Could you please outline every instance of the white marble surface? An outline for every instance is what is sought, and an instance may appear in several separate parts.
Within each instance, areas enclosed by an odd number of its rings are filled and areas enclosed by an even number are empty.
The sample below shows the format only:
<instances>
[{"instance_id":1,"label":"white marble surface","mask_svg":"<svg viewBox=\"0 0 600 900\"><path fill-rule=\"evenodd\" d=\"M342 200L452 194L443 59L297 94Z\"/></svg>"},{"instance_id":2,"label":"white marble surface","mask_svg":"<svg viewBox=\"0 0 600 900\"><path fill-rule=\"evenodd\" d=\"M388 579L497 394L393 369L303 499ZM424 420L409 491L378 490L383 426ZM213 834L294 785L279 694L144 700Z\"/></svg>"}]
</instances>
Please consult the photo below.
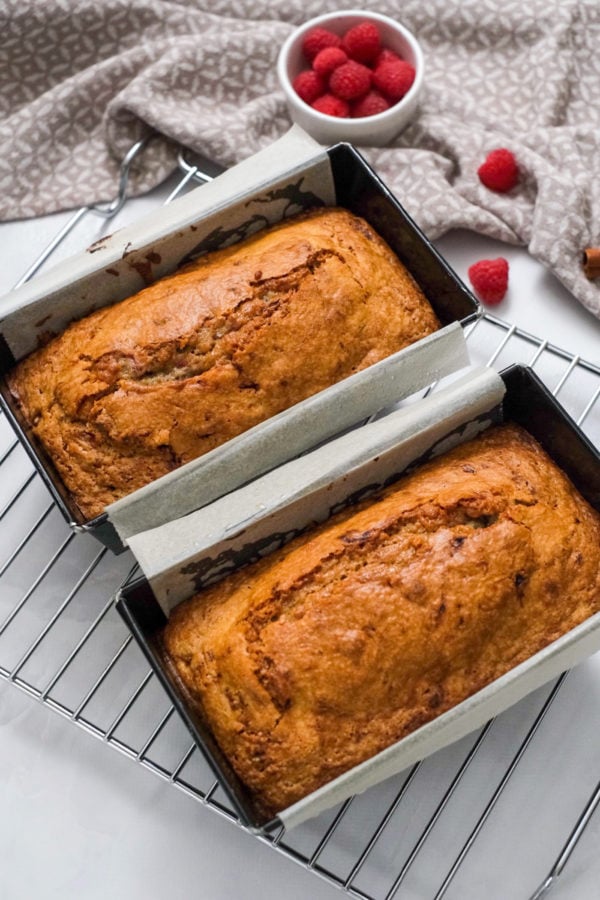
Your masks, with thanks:
<instances>
[{"instance_id":1,"label":"white marble surface","mask_svg":"<svg viewBox=\"0 0 600 900\"><path fill-rule=\"evenodd\" d=\"M205 900L334 900L341 892L87 734L9 684L0 681L0 898L8 900L57 900L61 898L151 900L201 898ZM471 863L446 895L452 900L479 900L483 895L502 900L525 900L560 848L597 779L592 762L598 756L594 741L600 709L600 664L589 663L564 697L544 751L531 749L538 798L557 794L557 800L539 814L524 774L519 784L523 803L517 798L508 821L503 814L504 797L488 831L483 831ZM474 235L462 233L444 237L437 245L463 276L470 263L481 256L506 255L512 265L510 294L495 313L594 362L600 362L600 323L582 309L568 293L521 249L506 247ZM10 288L69 215L61 215L41 220L1 225L0 294ZM596 851L600 832L600 813L592 822L575 855L551 895L558 900L597 900L600 864ZM93 217L60 249L61 256L93 241L102 231ZM561 784L561 770L550 750L569 756L581 752L581 766L568 768L569 784ZM506 860L501 851L503 837L510 834L512 846L531 846L531 854ZM429 900L430 896L415 878L399 900ZM470 788L474 794L490 790L483 770ZM120 221L142 213L146 200L129 206ZM578 689L589 705L579 711ZM532 873L530 862L537 851L540 860Z\"/></svg>"}]
</instances>

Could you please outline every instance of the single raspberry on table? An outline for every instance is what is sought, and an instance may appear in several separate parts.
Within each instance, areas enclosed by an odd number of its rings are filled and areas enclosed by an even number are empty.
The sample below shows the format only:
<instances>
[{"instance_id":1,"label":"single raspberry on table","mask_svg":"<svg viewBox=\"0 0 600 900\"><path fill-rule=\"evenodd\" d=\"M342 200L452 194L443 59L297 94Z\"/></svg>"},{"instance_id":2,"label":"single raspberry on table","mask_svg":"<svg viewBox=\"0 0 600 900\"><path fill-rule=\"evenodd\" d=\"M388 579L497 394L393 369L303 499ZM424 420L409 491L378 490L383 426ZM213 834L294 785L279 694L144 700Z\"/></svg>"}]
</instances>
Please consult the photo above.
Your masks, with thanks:
<instances>
[{"instance_id":1,"label":"single raspberry on table","mask_svg":"<svg viewBox=\"0 0 600 900\"><path fill-rule=\"evenodd\" d=\"M320 97L310 104L312 108L324 114L342 118L348 117L350 109L349 105L346 101L331 94L325 94Z\"/></svg>"},{"instance_id":2,"label":"single raspberry on table","mask_svg":"<svg viewBox=\"0 0 600 900\"><path fill-rule=\"evenodd\" d=\"M316 27L308 32L304 37L302 44L302 49L305 56L311 63L320 51L326 47L340 47L342 43L341 37L327 29Z\"/></svg>"},{"instance_id":3,"label":"single raspberry on table","mask_svg":"<svg viewBox=\"0 0 600 900\"><path fill-rule=\"evenodd\" d=\"M381 41L379 32L377 26L370 22L363 22L352 27L344 34L342 41L342 47L350 58L362 63L370 63L374 61L381 49Z\"/></svg>"},{"instance_id":4,"label":"single raspberry on table","mask_svg":"<svg viewBox=\"0 0 600 900\"><path fill-rule=\"evenodd\" d=\"M373 73L373 85L389 100L396 102L405 96L415 80L415 68L408 62L404 60L385 61L376 67Z\"/></svg>"},{"instance_id":5,"label":"single raspberry on table","mask_svg":"<svg viewBox=\"0 0 600 900\"><path fill-rule=\"evenodd\" d=\"M372 74L369 68L355 61L351 60L334 70L329 80L329 88L332 94L341 99L348 101L355 100L366 94L370 90Z\"/></svg>"},{"instance_id":6,"label":"single raspberry on table","mask_svg":"<svg viewBox=\"0 0 600 900\"><path fill-rule=\"evenodd\" d=\"M475 291L481 300L486 303L492 305L499 303L505 296L508 286L509 265L505 258L500 257L492 260L484 259L479 261L470 266L468 270L468 276Z\"/></svg>"},{"instance_id":7,"label":"single raspberry on table","mask_svg":"<svg viewBox=\"0 0 600 900\"><path fill-rule=\"evenodd\" d=\"M373 89L363 97L352 104L350 111L351 117L355 118L375 115L384 111L390 108L390 103L377 90Z\"/></svg>"},{"instance_id":8,"label":"single raspberry on table","mask_svg":"<svg viewBox=\"0 0 600 900\"><path fill-rule=\"evenodd\" d=\"M306 103L310 104L325 92L326 84L322 77L315 71L308 69L299 73L293 81L293 88L301 99Z\"/></svg>"},{"instance_id":9,"label":"single raspberry on table","mask_svg":"<svg viewBox=\"0 0 600 900\"><path fill-rule=\"evenodd\" d=\"M317 54L313 61L312 66L314 71L324 78L326 78L337 68L348 61L348 57L344 50L338 47L326 47Z\"/></svg>"},{"instance_id":10,"label":"single raspberry on table","mask_svg":"<svg viewBox=\"0 0 600 900\"><path fill-rule=\"evenodd\" d=\"M506 148L498 148L490 152L477 171L480 180L485 186L494 191L504 193L512 189L518 183L519 171L514 154Z\"/></svg>"}]
</instances>

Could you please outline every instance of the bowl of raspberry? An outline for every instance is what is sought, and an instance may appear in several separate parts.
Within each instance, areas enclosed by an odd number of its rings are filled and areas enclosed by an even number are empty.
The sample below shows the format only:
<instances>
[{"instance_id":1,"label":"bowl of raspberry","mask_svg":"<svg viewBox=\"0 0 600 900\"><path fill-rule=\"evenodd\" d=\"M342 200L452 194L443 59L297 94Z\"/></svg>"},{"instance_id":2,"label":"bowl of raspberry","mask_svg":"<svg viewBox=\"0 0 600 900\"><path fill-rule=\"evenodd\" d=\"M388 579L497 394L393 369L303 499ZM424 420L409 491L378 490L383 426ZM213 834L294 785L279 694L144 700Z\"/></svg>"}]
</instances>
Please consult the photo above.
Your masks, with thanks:
<instances>
[{"instance_id":1,"label":"bowl of raspberry","mask_svg":"<svg viewBox=\"0 0 600 900\"><path fill-rule=\"evenodd\" d=\"M424 64L422 51L416 38L408 29L394 19L378 13L354 9L325 14L312 19L295 29L282 46L277 63L278 76L286 98L291 118L320 143L329 144L340 141L366 146L383 146L391 142L413 118L417 109L423 81Z\"/></svg>"}]
</instances>

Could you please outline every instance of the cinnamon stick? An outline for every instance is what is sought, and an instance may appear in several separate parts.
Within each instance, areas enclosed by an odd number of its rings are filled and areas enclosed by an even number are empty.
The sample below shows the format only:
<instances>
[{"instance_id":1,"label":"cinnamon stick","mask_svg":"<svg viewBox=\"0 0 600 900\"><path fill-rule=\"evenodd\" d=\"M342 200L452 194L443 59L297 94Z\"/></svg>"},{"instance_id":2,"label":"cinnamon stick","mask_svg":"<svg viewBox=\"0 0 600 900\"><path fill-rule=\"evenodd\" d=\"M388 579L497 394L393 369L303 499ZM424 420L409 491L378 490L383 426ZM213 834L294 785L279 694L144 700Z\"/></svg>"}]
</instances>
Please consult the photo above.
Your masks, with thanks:
<instances>
[{"instance_id":1,"label":"cinnamon stick","mask_svg":"<svg viewBox=\"0 0 600 900\"><path fill-rule=\"evenodd\" d=\"M585 275L591 280L600 276L600 247L588 247L583 252L583 267Z\"/></svg>"}]
</instances>

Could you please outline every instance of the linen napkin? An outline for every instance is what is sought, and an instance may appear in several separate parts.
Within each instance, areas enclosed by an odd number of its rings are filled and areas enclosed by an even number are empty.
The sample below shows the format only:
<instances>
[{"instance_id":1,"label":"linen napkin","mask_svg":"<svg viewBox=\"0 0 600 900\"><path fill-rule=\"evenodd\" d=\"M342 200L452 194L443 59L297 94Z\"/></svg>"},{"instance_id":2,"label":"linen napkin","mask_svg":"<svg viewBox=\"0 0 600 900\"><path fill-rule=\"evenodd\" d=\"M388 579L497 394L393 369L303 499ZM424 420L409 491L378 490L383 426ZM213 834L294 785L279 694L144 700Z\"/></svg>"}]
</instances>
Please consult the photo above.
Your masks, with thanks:
<instances>
[{"instance_id":1,"label":"linen napkin","mask_svg":"<svg viewBox=\"0 0 600 900\"><path fill-rule=\"evenodd\" d=\"M34 216L115 197L120 160L139 137L154 135L132 171L131 190L138 194L160 183L174 168L181 145L228 167L283 135L291 124L275 72L278 49L294 27L313 16L349 6L342 0L115 0L0 0L0 219ZM359 148L428 235L434 238L453 228L467 228L513 244L525 245L591 312L600 317L600 279L587 280L581 265L583 248L600 245L600 9L596 0L437 0L366 0L361 8L387 14L402 21L421 41L426 59L425 87L418 117L388 148ZM518 186L507 194L494 193L481 184L476 173L488 151L507 146L517 158L521 175Z\"/></svg>"}]
</instances>

